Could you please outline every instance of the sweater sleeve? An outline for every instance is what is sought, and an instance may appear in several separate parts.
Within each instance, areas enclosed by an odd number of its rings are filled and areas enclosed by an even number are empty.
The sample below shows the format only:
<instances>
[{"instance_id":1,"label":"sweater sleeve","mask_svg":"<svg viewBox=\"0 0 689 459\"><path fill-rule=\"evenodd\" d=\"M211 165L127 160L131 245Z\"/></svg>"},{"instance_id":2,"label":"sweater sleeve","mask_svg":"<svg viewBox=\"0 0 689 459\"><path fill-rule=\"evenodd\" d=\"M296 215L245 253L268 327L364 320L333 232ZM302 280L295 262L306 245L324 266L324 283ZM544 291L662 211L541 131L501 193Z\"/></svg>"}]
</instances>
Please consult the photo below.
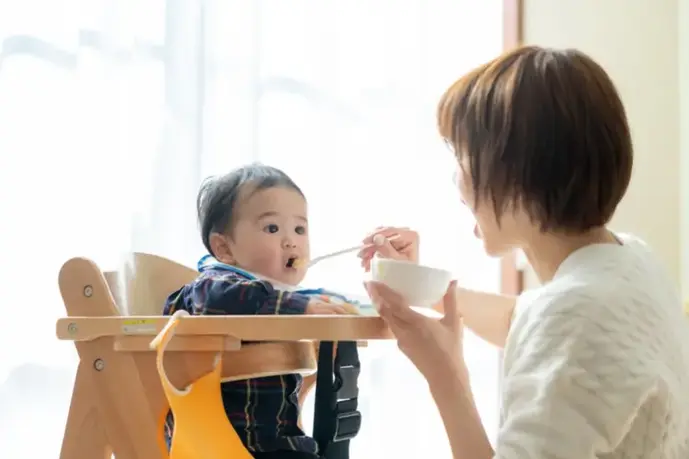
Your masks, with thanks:
<instances>
[{"instance_id":1,"label":"sweater sleeve","mask_svg":"<svg viewBox=\"0 0 689 459\"><path fill-rule=\"evenodd\" d=\"M550 298L558 304L551 304L540 310L548 310L547 314L536 314L529 320L514 343L516 347L503 380L503 422L499 432L495 450L495 459L594 459L615 449L627 433L641 406L655 388L655 380L635 351L634 331L629 320L618 320L610 310L613 305L595 306L575 296L571 298Z\"/></svg>"}]
</instances>

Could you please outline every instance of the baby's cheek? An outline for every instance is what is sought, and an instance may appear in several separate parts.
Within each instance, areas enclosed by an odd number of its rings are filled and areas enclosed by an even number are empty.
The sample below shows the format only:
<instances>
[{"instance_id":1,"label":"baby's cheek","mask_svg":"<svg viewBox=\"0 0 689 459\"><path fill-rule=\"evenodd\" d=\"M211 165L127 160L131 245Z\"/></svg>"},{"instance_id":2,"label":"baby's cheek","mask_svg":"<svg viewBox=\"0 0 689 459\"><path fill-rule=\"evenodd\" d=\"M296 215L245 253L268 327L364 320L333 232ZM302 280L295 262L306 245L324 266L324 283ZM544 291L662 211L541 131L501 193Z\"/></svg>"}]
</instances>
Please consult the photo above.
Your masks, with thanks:
<instances>
[{"instance_id":1,"label":"baby's cheek","mask_svg":"<svg viewBox=\"0 0 689 459\"><path fill-rule=\"evenodd\" d=\"M251 254L252 264L256 267L262 269L272 269L279 264L283 262L282 258L277 255L274 251L256 249Z\"/></svg>"}]
</instances>

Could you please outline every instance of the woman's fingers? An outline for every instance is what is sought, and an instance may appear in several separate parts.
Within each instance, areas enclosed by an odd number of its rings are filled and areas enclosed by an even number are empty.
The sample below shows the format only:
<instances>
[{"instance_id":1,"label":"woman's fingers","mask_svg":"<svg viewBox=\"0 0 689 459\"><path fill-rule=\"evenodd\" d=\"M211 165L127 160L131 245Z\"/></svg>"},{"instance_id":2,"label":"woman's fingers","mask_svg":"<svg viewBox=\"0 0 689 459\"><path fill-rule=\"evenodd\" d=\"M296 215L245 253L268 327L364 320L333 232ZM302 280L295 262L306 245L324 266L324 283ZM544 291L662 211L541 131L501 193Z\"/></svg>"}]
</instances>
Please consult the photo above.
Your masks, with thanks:
<instances>
[{"instance_id":1,"label":"woman's fingers","mask_svg":"<svg viewBox=\"0 0 689 459\"><path fill-rule=\"evenodd\" d=\"M367 246L360 250L357 255L361 260L361 266L368 272L370 268L371 259L377 254L384 258L400 259L417 261L418 255L418 234L408 228L386 227L379 227L362 241ZM384 237L383 243L375 245L375 238L379 235Z\"/></svg>"},{"instance_id":2,"label":"woman's fingers","mask_svg":"<svg viewBox=\"0 0 689 459\"><path fill-rule=\"evenodd\" d=\"M365 237L362 242L364 244L369 244L373 243L374 237L379 234L387 238L394 236L399 234L401 238L405 236L411 231L407 228L387 227L377 227L376 229Z\"/></svg>"},{"instance_id":3,"label":"woman's fingers","mask_svg":"<svg viewBox=\"0 0 689 459\"><path fill-rule=\"evenodd\" d=\"M367 253L372 257L376 253L385 258L392 258L394 259L401 258L401 254L399 250L392 244L390 240L384 239L381 245L378 245L368 248Z\"/></svg>"},{"instance_id":4,"label":"woman's fingers","mask_svg":"<svg viewBox=\"0 0 689 459\"><path fill-rule=\"evenodd\" d=\"M374 303L378 312L380 317L384 320L398 341L407 339L408 335L408 330L411 328L409 324L395 315L394 308L378 296Z\"/></svg>"},{"instance_id":5,"label":"woman's fingers","mask_svg":"<svg viewBox=\"0 0 689 459\"><path fill-rule=\"evenodd\" d=\"M366 288L381 317L397 323L413 324L425 316L413 310L399 294L384 284L374 281L370 281L365 283Z\"/></svg>"},{"instance_id":6,"label":"woman's fingers","mask_svg":"<svg viewBox=\"0 0 689 459\"><path fill-rule=\"evenodd\" d=\"M367 245L376 243L376 236L381 236L388 240L387 242L391 244L395 249L399 251L401 246L402 247L413 245L418 241L418 234L406 227L380 227L368 235L362 240L362 244ZM391 237L395 237L393 241L389 241Z\"/></svg>"},{"instance_id":7,"label":"woman's fingers","mask_svg":"<svg viewBox=\"0 0 689 459\"><path fill-rule=\"evenodd\" d=\"M378 227L375 231L366 236L362 241L362 244L366 246L358 252L358 256L362 258L366 256L372 257L380 247L391 242L387 239L393 236L399 236L400 230L392 227ZM379 235L384 237L383 244L380 244L376 237Z\"/></svg>"},{"instance_id":8,"label":"woman's fingers","mask_svg":"<svg viewBox=\"0 0 689 459\"><path fill-rule=\"evenodd\" d=\"M374 303L396 303L396 307L399 303L403 303L402 296L384 284L376 281L367 281L364 285Z\"/></svg>"},{"instance_id":9,"label":"woman's fingers","mask_svg":"<svg viewBox=\"0 0 689 459\"><path fill-rule=\"evenodd\" d=\"M377 250L377 246L373 245L363 247L357 254L358 257L363 259L365 258L369 258L369 259L373 257Z\"/></svg>"}]
</instances>

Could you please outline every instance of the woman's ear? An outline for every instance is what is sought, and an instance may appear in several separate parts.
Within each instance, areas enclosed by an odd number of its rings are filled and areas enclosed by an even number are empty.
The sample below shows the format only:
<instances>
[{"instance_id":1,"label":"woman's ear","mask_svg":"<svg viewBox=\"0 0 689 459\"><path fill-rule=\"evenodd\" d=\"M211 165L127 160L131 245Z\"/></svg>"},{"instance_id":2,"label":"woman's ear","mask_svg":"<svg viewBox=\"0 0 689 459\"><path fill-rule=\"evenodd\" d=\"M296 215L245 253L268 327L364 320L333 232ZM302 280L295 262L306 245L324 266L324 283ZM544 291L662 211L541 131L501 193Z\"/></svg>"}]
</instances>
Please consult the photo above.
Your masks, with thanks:
<instances>
[{"instance_id":1,"label":"woman's ear","mask_svg":"<svg viewBox=\"0 0 689 459\"><path fill-rule=\"evenodd\" d=\"M210 236L209 241L213 256L219 261L226 264L234 264L234 259L227 236L217 233L212 233Z\"/></svg>"}]
</instances>

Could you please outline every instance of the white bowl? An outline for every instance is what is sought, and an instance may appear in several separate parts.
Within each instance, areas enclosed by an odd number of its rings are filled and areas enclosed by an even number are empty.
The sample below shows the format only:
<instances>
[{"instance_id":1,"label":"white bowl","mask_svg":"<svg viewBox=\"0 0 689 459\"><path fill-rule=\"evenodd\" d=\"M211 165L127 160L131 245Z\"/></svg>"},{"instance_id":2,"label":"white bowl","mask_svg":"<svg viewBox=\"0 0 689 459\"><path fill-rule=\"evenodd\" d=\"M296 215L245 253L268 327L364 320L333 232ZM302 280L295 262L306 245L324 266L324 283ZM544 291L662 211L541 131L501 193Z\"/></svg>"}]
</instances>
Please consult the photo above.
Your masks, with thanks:
<instances>
[{"instance_id":1,"label":"white bowl","mask_svg":"<svg viewBox=\"0 0 689 459\"><path fill-rule=\"evenodd\" d=\"M383 283L401 295L412 306L431 308L440 302L447 290L452 279L451 273L445 270L416 264L411 262L376 257L372 260L371 269L371 276L373 280Z\"/></svg>"}]
</instances>

